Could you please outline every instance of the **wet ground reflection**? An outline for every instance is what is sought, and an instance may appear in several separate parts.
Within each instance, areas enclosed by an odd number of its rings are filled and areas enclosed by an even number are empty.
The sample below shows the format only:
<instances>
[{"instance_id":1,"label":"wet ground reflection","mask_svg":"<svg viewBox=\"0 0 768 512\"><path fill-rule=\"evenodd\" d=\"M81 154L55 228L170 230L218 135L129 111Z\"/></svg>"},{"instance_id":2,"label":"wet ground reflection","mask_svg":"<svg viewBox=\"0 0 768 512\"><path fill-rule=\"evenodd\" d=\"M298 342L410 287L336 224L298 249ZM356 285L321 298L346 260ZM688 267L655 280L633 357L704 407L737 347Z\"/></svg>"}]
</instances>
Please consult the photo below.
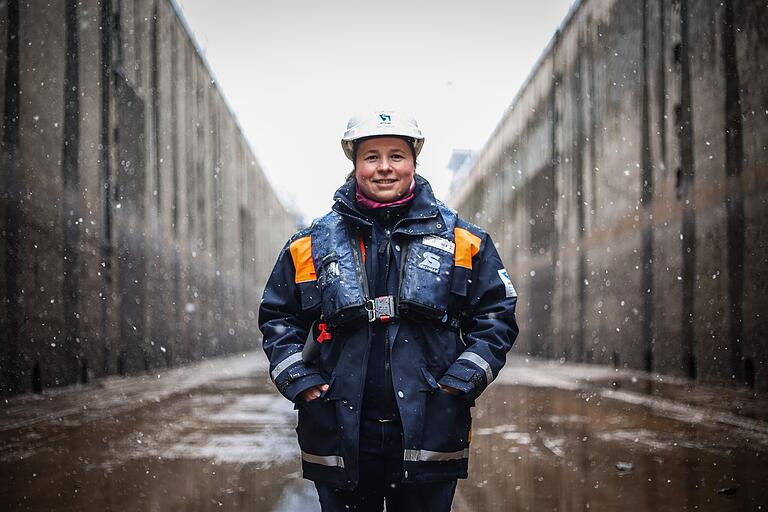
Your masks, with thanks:
<instances>
[{"instance_id":1,"label":"wet ground reflection","mask_svg":"<svg viewBox=\"0 0 768 512\"><path fill-rule=\"evenodd\" d=\"M508 510L603 510L664 511L697 510L740 511L766 509L768 498L766 460L768 453L767 401L753 398L747 392L690 386L687 382L655 379L645 375L594 367L514 359L479 402L475 411L470 479L459 483L454 509L458 512ZM313 485L301 478L294 430L295 416L292 406L273 391L261 354L223 359L149 376L107 380L93 386L9 399L0 409L0 502L15 510L168 510L305 511L319 510Z\"/></svg>"}]
</instances>

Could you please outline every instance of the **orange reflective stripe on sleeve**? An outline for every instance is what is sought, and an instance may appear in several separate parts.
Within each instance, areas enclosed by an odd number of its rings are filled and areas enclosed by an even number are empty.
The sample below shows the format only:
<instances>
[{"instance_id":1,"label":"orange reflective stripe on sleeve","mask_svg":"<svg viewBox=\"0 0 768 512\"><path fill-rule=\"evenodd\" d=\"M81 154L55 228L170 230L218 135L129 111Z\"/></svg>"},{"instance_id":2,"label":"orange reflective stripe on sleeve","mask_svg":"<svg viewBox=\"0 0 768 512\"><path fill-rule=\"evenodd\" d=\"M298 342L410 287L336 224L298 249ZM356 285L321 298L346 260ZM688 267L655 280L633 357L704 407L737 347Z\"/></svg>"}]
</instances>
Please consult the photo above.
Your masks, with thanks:
<instances>
[{"instance_id":1,"label":"orange reflective stripe on sleeve","mask_svg":"<svg viewBox=\"0 0 768 512\"><path fill-rule=\"evenodd\" d=\"M311 236L306 236L293 241L290 245L290 250L295 269L295 283L306 282L316 280L316 274L311 251Z\"/></svg>"},{"instance_id":2,"label":"orange reflective stripe on sleeve","mask_svg":"<svg viewBox=\"0 0 768 512\"><path fill-rule=\"evenodd\" d=\"M460 228L455 228L454 231L455 242L454 265L470 269L472 269L472 259L480 250L481 239L467 230Z\"/></svg>"},{"instance_id":3,"label":"orange reflective stripe on sleeve","mask_svg":"<svg viewBox=\"0 0 768 512\"><path fill-rule=\"evenodd\" d=\"M365 264L366 260L366 251L363 239L361 236L360 241L360 247L363 264Z\"/></svg>"}]
</instances>

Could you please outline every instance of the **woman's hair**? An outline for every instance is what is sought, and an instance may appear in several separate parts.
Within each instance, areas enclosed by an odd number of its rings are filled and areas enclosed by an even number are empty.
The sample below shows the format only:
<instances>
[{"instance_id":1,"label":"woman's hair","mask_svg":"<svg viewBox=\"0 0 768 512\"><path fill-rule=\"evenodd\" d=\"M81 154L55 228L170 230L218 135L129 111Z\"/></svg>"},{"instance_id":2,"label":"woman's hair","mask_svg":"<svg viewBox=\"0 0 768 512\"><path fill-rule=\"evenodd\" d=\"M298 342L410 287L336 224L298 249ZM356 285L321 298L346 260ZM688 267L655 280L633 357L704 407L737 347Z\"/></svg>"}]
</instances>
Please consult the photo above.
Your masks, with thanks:
<instances>
[{"instance_id":1,"label":"woman's hair","mask_svg":"<svg viewBox=\"0 0 768 512\"><path fill-rule=\"evenodd\" d=\"M355 166L359 144L365 140L373 137L366 137L355 141L353 146L352 155L353 169L346 175L345 182L350 181L354 179L356 169ZM407 143L411 151L414 162L414 169L418 166L414 144L414 142L411 138L398 136L394 136L403 140Z\"/></svg>"}]
</instances>

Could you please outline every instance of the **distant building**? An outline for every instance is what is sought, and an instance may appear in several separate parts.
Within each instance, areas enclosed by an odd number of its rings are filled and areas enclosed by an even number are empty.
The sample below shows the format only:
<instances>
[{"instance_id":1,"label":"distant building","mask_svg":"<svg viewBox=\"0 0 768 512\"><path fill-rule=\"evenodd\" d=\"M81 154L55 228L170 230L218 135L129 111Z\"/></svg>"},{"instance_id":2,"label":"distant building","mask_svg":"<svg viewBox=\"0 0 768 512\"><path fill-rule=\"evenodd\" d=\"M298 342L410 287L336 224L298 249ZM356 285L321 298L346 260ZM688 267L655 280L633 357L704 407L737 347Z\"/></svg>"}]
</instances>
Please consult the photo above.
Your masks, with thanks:
<instances>
[{"instance_id":1,"label":"distant building","mask_svg":"<svg viewBox=\"0 0 768 512\"><path fill-rule=\"evenodd\" d=\"M478 152L470 149L454 149L450 158L447 164L447 168L453 173L452 177L449 192L451 194L455 191L457 184L467 176L475 161Z\"/></svg>"}]
</instances>

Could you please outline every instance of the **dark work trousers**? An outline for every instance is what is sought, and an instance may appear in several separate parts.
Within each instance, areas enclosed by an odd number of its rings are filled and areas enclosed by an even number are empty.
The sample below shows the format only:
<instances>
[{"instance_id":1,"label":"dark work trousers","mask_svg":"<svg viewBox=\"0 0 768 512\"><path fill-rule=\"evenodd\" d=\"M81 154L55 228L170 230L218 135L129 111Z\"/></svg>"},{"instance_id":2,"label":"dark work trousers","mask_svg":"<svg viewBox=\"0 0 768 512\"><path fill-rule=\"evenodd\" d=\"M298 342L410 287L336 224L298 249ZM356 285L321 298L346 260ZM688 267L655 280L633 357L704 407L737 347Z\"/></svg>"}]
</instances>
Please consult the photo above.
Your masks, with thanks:
<instances>
[{"instance_id":1,"label":"dark work trousers","mask_svg":"<svg viewBox=\"0 0 768 512\"><path fill-rule=\"evenodd\" d=\"M350 511L363 512L382 512L385 500L388 512L449 512L457 484L457 480L429 483L403 483L403 453L402 426L400 421L380 422L376 420L362 419L360 437L360 478L358 487L354 490L339 490L321 482L315 482L323 512Z\"/></svg>"}]
</instances>

